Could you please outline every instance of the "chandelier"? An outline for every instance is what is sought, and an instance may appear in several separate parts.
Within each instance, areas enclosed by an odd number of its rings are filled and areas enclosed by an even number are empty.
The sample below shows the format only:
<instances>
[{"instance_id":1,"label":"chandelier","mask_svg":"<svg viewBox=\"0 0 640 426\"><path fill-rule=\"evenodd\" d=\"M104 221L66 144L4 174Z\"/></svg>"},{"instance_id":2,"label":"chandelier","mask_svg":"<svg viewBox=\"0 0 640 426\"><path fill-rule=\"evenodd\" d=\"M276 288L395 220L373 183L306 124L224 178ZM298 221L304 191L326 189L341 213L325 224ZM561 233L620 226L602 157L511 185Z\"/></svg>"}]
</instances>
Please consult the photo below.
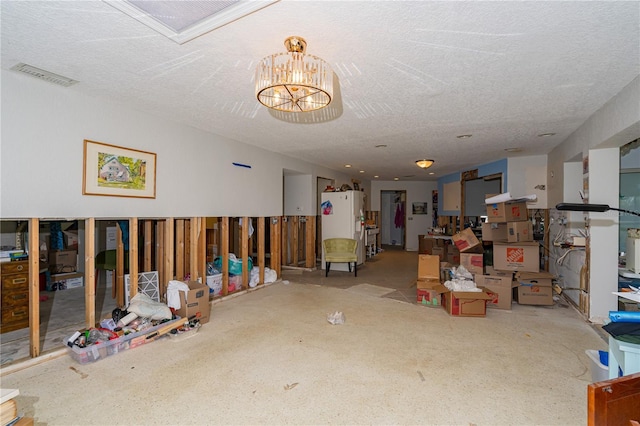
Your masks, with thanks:
<instances>
[{"instance_id":1,"label":"chandelier","mask_svg":"<svg viewBox=\"0 0 640 426\"><path fill-rule=\"evenodd\" d=\"M284 43L288 52L274 54L266 57L260 61L256 69L255 79L256 83L256 96L259 102L269 108L287 112L305 112L317 110L328 106L333 96L333 73L330 66L322 58L305 54L306 42L303 38L296 36L286 38Z\"/></svg>"},{"instance_id":2,"label":"chandelier","mask_svg":"<svg viewBox=\"0 0 640 426\"><path fill-rule=\"evenodd\" d=\"M416 160L415 162L417 166L424 169L428 168L432 166L435 160L427 159Z\"/></svg>"}]
</instances>

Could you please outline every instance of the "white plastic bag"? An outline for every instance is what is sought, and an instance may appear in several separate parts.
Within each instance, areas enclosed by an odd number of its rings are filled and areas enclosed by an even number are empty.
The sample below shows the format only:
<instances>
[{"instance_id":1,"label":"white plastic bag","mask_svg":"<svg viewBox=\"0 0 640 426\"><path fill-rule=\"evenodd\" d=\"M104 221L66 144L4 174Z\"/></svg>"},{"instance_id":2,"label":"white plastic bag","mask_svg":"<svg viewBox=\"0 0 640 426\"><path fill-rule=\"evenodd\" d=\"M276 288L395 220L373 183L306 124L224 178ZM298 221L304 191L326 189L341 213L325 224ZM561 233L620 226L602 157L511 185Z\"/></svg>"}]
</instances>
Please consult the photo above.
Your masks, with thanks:
<instances>
[{"instance_id":1,"label":"white plastic bag","mask_svg":"<svg viewBox=\"0 0 640 426\"><path fill-rule=\"evenodd\" d=\"M329 313L327 318L328 322L334 325L337 325L344 324L346 320L345 316L342 312L338 311L337 311L333 313Z\"/></svg>"}]
</instances>

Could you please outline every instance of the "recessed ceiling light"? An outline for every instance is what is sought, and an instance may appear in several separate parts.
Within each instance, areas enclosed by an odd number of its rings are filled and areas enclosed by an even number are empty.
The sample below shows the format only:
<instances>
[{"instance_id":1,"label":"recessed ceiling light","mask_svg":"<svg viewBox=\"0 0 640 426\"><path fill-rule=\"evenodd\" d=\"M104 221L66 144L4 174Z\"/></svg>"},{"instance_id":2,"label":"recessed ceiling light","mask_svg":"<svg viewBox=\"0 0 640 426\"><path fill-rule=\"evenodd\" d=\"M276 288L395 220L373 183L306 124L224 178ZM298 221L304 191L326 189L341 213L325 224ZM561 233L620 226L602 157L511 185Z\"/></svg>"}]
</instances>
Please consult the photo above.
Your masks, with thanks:
<instances>
[{"instance_id":1,"label":"recessed ceiling light","mask_svg":"<svg viewBox=\"0 0 640 426\"><path fill-rule=\"evenodd\" d=\"M512 148L508 148L504 149L505 151L510 152L519 152L523 151L519 148L514 147Z\"/></svg>"},{"instance_id":2,"label":"recessed ceiling light","mask_svg":"<svg viewBox=\"0 0 640 426\"><path fill-rule=\"evenodd\" d=\"M545 133L539 134L536 136L541 137L550 137L555 135L557 133L549 132L551 133Z\"/></svg>"},{"instance_id":3,"label":"recessed ceiling light","mask_svg":"<svg viewBox=\"0 0 640 426\"><path fill-rule=\"evenodd\" d=\"M434 175L436 173L432 172L427 173L430 175Z\"/></svg>"},{"instance_id":4,"label":"recessed ceiling light","mask_svg":"<svg viewBox=\"0 0 640 426\"><path fill-rule=\"evenodd\" d=\"M388 146L385 144L379 144L374 146L376 147L374 148L385 148Z\"/></svg>"},{"instance_id":5,"label":"recessed ceiling light","mask_svg":"<svg viewBox=\"0 0 640 426\"><path fill-rule=\"evenodd\" d=\"M455 136L458 138L461 139L467 139L472 137L472 134L464 134L462 135Z\"/></svg>"},{"instance_id":6,"label":"recessed ceiling light","mask_svg":"<svg viewBox=\"0 0 640 426\"><path fill-rule=\"evenodd\" d=\"M365 173L365 171L364 170L360 170L359 173Z\"/></svg>"},{"instance_id":7,"label":"recessed ceiling light","mask_svg":"<svg viewBox=\"0 0 640 426\"><path fill-rule=\"evenodd\" d=\"M346 168L350 168L353 166L350 164L345 164L344 167Z\"/></svg>"},{"instance_id":8,"label":"recessed ceiling light","mask_svg":"<svg viewBox=\"0 0 640 426\"><path fill-rule=\"evenodd\" d=\"M400 179L398 177L394 177L394 181L398 181Z\"/></svg>"},{"instance_id":9,"label":"recessed ceiling light","mask_svg":"<svg viewBox=\"0 0 640 426\"><path fill-rule=\"evenodd\" d=\"M379 175L375 175L374 178L379 178Z\"/></svg>"}]
</instances>

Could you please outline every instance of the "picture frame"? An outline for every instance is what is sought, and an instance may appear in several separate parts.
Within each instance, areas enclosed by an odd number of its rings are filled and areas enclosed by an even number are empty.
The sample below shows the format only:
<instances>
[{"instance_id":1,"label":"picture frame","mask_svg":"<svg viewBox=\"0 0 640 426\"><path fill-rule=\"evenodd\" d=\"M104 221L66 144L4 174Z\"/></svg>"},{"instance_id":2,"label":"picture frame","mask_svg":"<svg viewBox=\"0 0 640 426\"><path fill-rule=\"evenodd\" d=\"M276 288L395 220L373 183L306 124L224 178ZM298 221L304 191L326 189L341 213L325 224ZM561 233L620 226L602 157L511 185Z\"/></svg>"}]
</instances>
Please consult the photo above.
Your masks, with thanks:
<instances>
[{"instance_id":1,"label":"picture frame","mask_svg":"<svg viewBox=\"0 0 640 426\"><path fill-rule=\"evenodd\" d=\"M415 215L424 215L428 214L428 202L413 202L412 207L412 214Z\"/></svg>"},{"instance_id":2,"label":"picture frame","mask_svg":"<svg viewBox=\"0 0 640 426\"><path fill-rule=\"evenodd\" d=\"M93 195L144 198L156 198L156 153L129 148L88 140L84 140L83 171L83 195Z\"/></svg>"}]
</instances>

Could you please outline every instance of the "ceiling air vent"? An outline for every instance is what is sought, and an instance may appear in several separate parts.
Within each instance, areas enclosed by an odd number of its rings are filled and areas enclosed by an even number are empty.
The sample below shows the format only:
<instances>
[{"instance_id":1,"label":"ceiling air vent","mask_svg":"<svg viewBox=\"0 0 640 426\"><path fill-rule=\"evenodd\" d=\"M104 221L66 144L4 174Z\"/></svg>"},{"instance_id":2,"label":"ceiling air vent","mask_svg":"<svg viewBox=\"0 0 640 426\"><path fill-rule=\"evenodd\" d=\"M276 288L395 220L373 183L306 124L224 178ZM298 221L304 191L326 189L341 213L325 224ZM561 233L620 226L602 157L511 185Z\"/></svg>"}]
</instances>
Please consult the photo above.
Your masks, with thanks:
<instances>
[{"instance_id":1,"label":"ceiling air vent","mask_svg":"<svg viewBox=\"0 0 640 426\"><path fill-rule=\"evenodd\" d=\"M78 83L78 81L69 78L44 70L37 68L27 64L22 63L18 63L9 69L16 71L27 74L31 76L48 82L66 87L68 87L74 84Z\"/></svg>"}]
</instances>

